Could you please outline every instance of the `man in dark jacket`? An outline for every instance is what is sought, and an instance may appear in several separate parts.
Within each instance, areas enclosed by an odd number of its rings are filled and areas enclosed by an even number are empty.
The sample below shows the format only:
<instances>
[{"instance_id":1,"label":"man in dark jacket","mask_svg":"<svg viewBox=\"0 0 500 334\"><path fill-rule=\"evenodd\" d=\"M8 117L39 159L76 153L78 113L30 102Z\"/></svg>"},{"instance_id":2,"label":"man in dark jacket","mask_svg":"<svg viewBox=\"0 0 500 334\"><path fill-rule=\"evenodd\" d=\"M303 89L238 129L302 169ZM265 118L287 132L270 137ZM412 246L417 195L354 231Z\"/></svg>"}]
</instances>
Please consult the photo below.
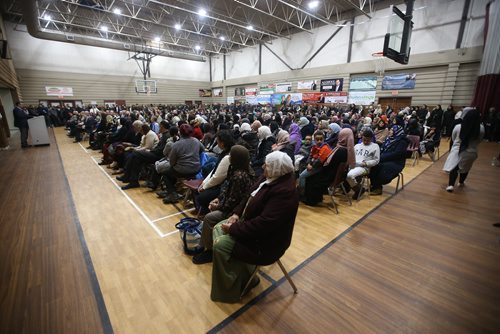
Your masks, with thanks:
<instances>
[{"instance_id":1,"label":"man in dark jacket","mask_svg":"<svg viewBox=\"0 0 500 334\"><path fill-rule=\"evenodd\" d=\"M28 128L28 118L30 118L28 112L22 108L22 106L21 102L17 102L15 107L13 111L14 117L14 126L18 128L19 128L21 135L21 147L24 148L30 147L27 142L29 126Z\"/></svg>"}]
</instances>

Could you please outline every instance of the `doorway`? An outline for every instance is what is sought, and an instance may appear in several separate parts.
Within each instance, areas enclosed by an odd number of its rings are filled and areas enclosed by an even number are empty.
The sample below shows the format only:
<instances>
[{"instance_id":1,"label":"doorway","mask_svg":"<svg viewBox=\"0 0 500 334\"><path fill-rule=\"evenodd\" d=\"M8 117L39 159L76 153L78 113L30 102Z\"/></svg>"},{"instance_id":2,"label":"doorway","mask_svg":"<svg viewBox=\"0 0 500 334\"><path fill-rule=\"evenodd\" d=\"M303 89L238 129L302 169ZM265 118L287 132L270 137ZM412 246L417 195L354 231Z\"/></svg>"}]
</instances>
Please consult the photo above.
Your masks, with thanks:
<instances>
[{"instance_id":1,"label":"doorway","mask_svg":"<svg viewBox=\"0 0 500 334\"><path fill-rule=\"evenodd\" d=\"M380 97L378 101L378 105L379 103L382 107L382 111L383 109L385 111L387 106L390 105L393 110L398 111L403 108L407 107L411 107L411 103L412 97Z\"/></svg>"}]
</instances>

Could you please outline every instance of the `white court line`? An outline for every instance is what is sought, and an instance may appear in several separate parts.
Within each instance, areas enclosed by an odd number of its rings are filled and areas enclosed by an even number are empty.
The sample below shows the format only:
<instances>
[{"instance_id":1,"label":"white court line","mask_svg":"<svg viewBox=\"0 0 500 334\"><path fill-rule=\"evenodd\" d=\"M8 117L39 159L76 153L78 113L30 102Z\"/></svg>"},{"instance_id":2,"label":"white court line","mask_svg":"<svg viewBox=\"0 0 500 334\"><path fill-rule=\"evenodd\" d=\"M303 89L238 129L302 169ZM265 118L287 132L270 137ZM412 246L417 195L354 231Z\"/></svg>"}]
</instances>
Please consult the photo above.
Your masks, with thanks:
<instances>
[{"instance_id":1,"label":"white court line","mask_svg":"<svg viewBox=\"0 0 500 334\"><path fill-rule=\"evenodd\" d=\"M168 216L163 217L153 220L152 221L152 222L156 222L162 220L178 215L194 210L196 208L190 208L192 209L184 210L183 211L168 215Z\"/></svg>"},{"instance_id":2,"label":"white court line","mask_svg":"<svg viewBox=\"0 0 500 334\"><path fill-rule=\"evenodd\" d=\"M152 221L146 215L139 207L121 188L115 181L98 163L92 155L91 158L94 162L101 170L107 177L118 189L133 206L156 232L162 238L176 233L179 231L175 230L167 233L162 233L159 229L154 223L155 222L187 212L194 210L193 208L172 214ZM89 155L89 151L79 142L80 147Z\"/></svg>"}]
</instances>

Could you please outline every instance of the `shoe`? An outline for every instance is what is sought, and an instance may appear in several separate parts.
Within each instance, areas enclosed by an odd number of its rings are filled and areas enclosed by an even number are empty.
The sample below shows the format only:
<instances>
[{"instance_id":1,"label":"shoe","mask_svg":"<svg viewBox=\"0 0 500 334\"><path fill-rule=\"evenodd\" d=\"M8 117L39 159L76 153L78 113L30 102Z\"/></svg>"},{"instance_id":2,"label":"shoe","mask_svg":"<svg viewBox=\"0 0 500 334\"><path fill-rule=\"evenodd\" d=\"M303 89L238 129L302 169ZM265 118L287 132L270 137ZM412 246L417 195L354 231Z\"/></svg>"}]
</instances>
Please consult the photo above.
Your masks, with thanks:
<instances>
[{"instance_id":1,"label":"shoe","mask_svg":"<svg viewBox=\"0 0 500 334\"><path fill-rule=\"evenodd\" d=\"M192 261L193 263L198 265L200 264L211 263L213 260L213 255L212 250L206 250L201 253L197 255L193 256Z\"/></svg>"},{"instance_id":2,"label":"shoe","mask_svg":"<svg viewBox=\"0 0 500 334\"><path fill-rule=\"evenodd\" d=\"M173 204L178 202L181 197L179 194L175 193L167 195L168 196L163 199L163 203L166 204Z\"/></svg>"},{"instance_id":3,"label":"shoe","mask_svg":"<svg viewBox=\"0 0 500 334\"><path fill-rule=\"evenodd\" d=\"M383 191L383 188L381 187L379 188L375 188L370 191L370 195L382 195Z\"/></svg>"},{"instance_id":4,"label":"shoe","mask_svg":"<svg viewBox=\"0 0 500 334\"><path fill-rule=\"evenodd\" d=\"M359 191L355 192L353 196L352 195L352 199L357 200L365 193L365 190L362 186Z\"/></svg>"},{"instance_id":5,"label":"shoe","mask_svg":"<svg viewBox=\"0 0 500 334\"><path fill-rule=\"evenodd\" d=\"M168 193L167 191L157 191L156 193L159 198L163 198L167 197Z\"/></svg>"},{"instance_id":6,"label":"shoe","mask_svg":"<svg viewBox=\"0 0 500 334\"><path fill-rule=\"evenodd\" d=\"M451 193L452 191L453 193L454 187L452 186L447 186L446 189L446 191Z\"/></svg>"},{"instance_id":7,"label":"shoe","mask_svg":"<svg viewBox=\"0 0 500 334\"><path fill-rule=\"evenodd\" d=\"M110 162L102 161L97 164L99 165L108 165L109 163Z\"/></svg>"},{"instance_id":8,"label":"shoe","mask_svg":"<svg viewBox=\"0 0 500 334\"><path fill-rule=\"evenodd\" d=\"M115 178L117 179L117 180L122 182L129 183L130 181L124 176L119 176Z\"/></svg>"},{"instance_id":9,"label":"shoe","mask_svg":"<svg viewBox=\"0 0 500 334\"><path fill-rule=\"evenodd\" d=\"M132 182L126 185L121 187L122 190L126 190L134 188L136 188L140 187L140 184L136 181L134 182Z\"/></svg>"},{"instance_id":10,"label":"shoe","mask_svg":"<svg viewBox=\"0 0 500 334\"><path fill-rule=\"evenodd\" d=\"M157 185L149 181L146 182L146 187L150 188L153 191L155 191L157 187Z\"/></svg>"},{"instance_id":11,"label":"shoe","mask_svg":"<svg viewBox=\"0 0 500 334\"><path fill-rule=\"evenodd\" d=\"M255 276L252 280L252 281L248 287L247 290L242 293L242 297L246 296L251 290L260 284L260 280L258 276Z\"/></svg>"}]
</instances>

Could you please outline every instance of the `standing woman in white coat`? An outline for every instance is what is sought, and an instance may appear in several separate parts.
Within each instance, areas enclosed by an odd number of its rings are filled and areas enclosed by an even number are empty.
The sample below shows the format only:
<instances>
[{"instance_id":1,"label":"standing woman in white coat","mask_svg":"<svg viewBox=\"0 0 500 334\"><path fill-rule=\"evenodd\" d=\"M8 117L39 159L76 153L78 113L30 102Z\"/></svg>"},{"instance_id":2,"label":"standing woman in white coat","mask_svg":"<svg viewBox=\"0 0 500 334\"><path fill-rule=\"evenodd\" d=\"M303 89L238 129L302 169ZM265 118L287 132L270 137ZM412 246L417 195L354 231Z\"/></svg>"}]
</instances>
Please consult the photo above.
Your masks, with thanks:
<instances>
[{"instance_id":1,"label":"standing woman in white coat","mask_svg":"<svg viewBox=\"0 0 500 334\"><path fill-rule=\"evenodd\" d=\"M456 125L452 133L452 139L453 143L450 152L444 165L443 170L449 173L449 182L446 191L453 192L455 183L459 175L459 186L463 186L465 181L472 166L478 155L476 150L484 135L484 128L481 122L480 112L474 108L469 107L464 109L461 116L462 120L461 124Z\"/></svg>"}]
</instances>

